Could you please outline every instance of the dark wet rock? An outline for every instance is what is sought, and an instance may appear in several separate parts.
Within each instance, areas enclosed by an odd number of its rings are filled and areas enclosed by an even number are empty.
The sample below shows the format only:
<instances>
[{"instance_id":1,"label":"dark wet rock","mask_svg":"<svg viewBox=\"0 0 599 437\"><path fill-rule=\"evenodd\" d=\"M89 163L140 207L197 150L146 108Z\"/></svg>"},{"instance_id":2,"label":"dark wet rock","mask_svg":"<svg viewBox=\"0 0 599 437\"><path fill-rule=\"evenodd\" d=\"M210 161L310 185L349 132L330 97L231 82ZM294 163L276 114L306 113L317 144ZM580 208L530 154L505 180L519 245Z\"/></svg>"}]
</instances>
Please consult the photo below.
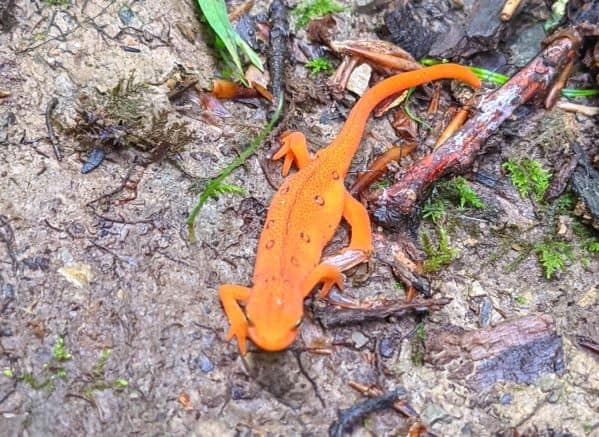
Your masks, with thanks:
<instances>
[{"instance_id":1,"label":"dark wet rock","mask_svg":"<svg viewBox=\"0 0 599 437\"><path fill-rule=\"evenodd\" d=\"M511 53L510 59L510 63L519 67L523 67L525 65L536 56L542 43L546 36L542 23L538 23L524 29L515 36L514 41L510 44L508 48Z\"/></svg>"},{"instance_id":2,"label":"dark wet rock","mask_svg":"<svg viewBox=\"0 0 599 437\"><path fill-rule=\"evenodd\" d=\"M386 29L381 36L408 51L414 58L419 59L428 54L437 35L430 24L424 21L410 2L404 2L401 6L385 15L384 18Z\"/></svg>"},{"instance_id":3,"label":"dark wet rock","mask_svg":"<svg viewBox=\"0 0 599 437\"><path fill-rule=\"evenodd\" d=\"M191 360L190 366L190 370L194 370L198 369L205 373L208 373L214 370L214 365L212 361L204 353L200 353L200 354Z\"/></svg>"},{"instance_id":4,"label":"dark wet rock","mask_svg":"<svg viewBox=\"0 0 599 437\"><path fill-rule=\"evenodd\" d=\"M386 14L384 18L386 27L381 32L381 37L391 41L412 53L417 58L427 55L435 57L469 57L476 54L501 52L500 47L513 36L517 38L522 28L531 28L531 24L541 22L548 14L547 5L537 1L531 2L509 22L503 22L499 18L503 3L493 0L484 0L472 2L466 2L462 5L424 0L415 5L411 2L404 2L395 10ZM527 44L527 49L538 51L540 45L527 39L523 44Z\"/></svg>"},{"instance_id":5,"label":"dark wet rock","mask_svg":"<svg viewBox=\"0 0 599 437\"><path fill-rule=\"evenodd\" d=\"M252 390L249 384L241 384L237 383L237 384L231 386L230 396L232 400L240 400L244 399L246 400L255 398L256 394L254 390Z\"/></svg>"},{"instance_id":6,"label":"dark wet rock","mask_svg":"<svg viewBox=\"0 0 599 437\"><path fill-rule=\"evenodd\" d=\"M479 309L479 323L482 328L487 328L490 324L492 314L493 310L493 305L492 301L489 297L485 296L482 300Z\"/></svg>"},{"instance_id":7,"label":"dark wet rock","mask_svg":"<svg viewBox=\"0 0 599 437\"><path fill-rule=\"evenodd\" d=\"M554 321L549 315L532 315L509 320L494 327L469 332L449 325L427 336L425 361L439 368L449 369L452 377L463 381L474 390L488 387L498 381L512 381L520 383L532 383L541 375L549 373L562 374L565 369L561 337L556 334Z\"/></svg>"},{"instance_id":8,"label":"dark wet rock","mask_svg":"<svg viewBox=\"0 0 599 437\"><path fill-rule=\"evenodd\" d=\"M81 169L81 174L86 174L97 168L101 163L104 159L105 155L105 151L101 148L93 148L90 152L85 163L83 165Z\"/></svg>"},{"instance_id":9,"label":"dark wet rock","mask_svg":"<svg viewBox=\"0 0 599 437\"><path fill-rule=\"evenodd\" d=\"M13 284L7 283L2 284L2 278L0 275L0 313L7 313L13 311L14 305L13 307L12 303L15 298L15 288Z\"/></svg>"},{"instance_id":10,"label":"dark wet rock","mask_svg":"<svg viewBox=\"0 0 599 437\"><path fill-rule=\"evenodd\" d=\"M382 357L385 358L389 358L394 355L393 354L395 350L395 342L394 342L392 337L384 337L381 341L379 347L379 351Z\"/></svg>"},{"instance_id":11,"label":"dark wet rock","mask_svg":"<svg viewBox=\"0 0 599 437\"><path fill-rule=\"evenodd\" d=\"M47 271L49 268L50 261L48 257L42 256L31 256L33 257L28 257L22 260L23 264L28 268L32 270L36 270Z\"/></svg>"},{"instance_id":12,"label":"dark wet rock","mask_svg":"<svg viewBox=\"0 0 599 437\"><path fill-rule=\"evenodd\" d=\"M0 31L6 32L10 31L16 22L14 15L15 4L14 0L8 0L0 2Z\"/></svg>"},{"instance_id":13,"label":"dark wet rock","mask_svg":"<svg viewBox=\"0 0 599 437\"><path fill-rule=\"evenodd\" d=\"M508 393L506 393L502 395L500 399L500 403L503 405L507 405L511 403L512 399L512 395Z\"/></svg>"},{"instance_id":14,"label":"dark wet rock","mask_svg":"<svg viewBox=\"0 0 599 437\"><path fill-rule=\"evenodd\" d=\"M123 24L127 26L130 25L135 16L134 12L127 6L123 6L118 12L119 19L120 19Z\"/></svg>"},{"instance_id":15,"label":"dark wet rock","mask_svg":"<svg viewBox=\"0 0 599 437\"><path fill-rule=\"evenodd\" d=\"M580 156L578 165L572 174L572 185L573 189L583 200L594 227L599 228L599 172L592 165L588 156L580 146L575 145L575 152Z\"/></svg>"},{"instance_id":16,"label":"dark wet rock","mask_svg":"<svg viewBox=\"0 0 599 437\"><path fill-rule=\"evenodd\" d=\"M7 112L3 114L0 114L0 129L3 129L16 124L17 123L17 119L14 113L12 112Z\"/></svg>"}]
</instances>

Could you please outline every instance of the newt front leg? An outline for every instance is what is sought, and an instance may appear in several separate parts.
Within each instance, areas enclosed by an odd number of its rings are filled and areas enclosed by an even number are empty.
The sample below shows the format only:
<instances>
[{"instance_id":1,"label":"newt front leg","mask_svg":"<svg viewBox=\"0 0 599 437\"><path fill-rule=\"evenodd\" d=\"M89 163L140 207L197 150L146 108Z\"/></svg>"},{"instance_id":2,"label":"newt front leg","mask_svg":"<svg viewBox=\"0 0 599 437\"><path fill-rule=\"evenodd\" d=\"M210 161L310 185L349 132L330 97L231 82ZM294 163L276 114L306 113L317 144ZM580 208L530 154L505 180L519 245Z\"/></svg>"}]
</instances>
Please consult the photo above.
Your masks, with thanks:
<instances>
[{"instance_id":1,"label":"newt front leg","mask_svg":"<svg viewBox=\"0 0 599 437\"><path fill-rule=\"evenodd\" d=\"M286 177L294 161L298 169L305 167L311 160L307 146L306 139L303 133L295 131L293 132L285 132L281 137L281 148L272 156L272 160L277 160L284 157L282 173Z\"/></svg>"},{"instance_id":2,"label":"newt front leg","mask_svg":"<svg viewBox=\"0 0 599 437\"><path fill-rule=\"evenodd\" d=\"M245 314L241 308L238 302L246 303L252 289L243 286L232 284L223 284L219 289L219 296L225 312L230 322L231 326L226 337L228 342L235 335L241 352L244 356L247 351L246 339L248 335L248 322Z\"/></svg>"},{"instance_id":3,"label":"newt front leg","mask_svg":"<svg viewBox=\"0 0 599 437\"><path fill-rule=\"evenodd\" d=\"M343 276L338 268L330 264L321 263L316 267L304 281L302 285L302 289L304 292L304 296L307 297L311 291L317 284L322 283L323 285L319 295L322 298L326 297L334 284L342 291L344 287L343 280Z\"/></svg>"}]
</instances>

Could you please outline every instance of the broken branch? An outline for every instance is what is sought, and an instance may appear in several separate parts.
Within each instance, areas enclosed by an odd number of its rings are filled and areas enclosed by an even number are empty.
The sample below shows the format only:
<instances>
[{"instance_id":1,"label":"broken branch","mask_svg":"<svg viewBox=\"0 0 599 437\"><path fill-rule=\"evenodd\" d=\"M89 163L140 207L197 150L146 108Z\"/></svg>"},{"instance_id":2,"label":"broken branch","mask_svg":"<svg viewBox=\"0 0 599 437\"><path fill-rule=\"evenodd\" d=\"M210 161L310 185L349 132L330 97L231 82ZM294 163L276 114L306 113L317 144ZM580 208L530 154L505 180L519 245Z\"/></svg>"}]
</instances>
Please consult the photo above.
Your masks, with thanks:
<instances>
[{"instance_id":1,"label":"broken branch","mask_svg":"<svg viewBox=\"0 0 599 437\"><path fill-rule=\"evenodd\" d=\"M396 177L397 181L394 185L384 190L376 203L374 217L381 225L392 228L398 227L403 218L410 216L419 200L423 197L430 185L440 178L452 172L461 172L470 167L483 144L516 109L547 89L558 76L564 67L573 59L580 44L580 40L566 36L553 41L532 61L502 87L483 100L474 116L467 121L463 128L436 150L411 166L405 169Z\"/></svg>"}]
</instances>

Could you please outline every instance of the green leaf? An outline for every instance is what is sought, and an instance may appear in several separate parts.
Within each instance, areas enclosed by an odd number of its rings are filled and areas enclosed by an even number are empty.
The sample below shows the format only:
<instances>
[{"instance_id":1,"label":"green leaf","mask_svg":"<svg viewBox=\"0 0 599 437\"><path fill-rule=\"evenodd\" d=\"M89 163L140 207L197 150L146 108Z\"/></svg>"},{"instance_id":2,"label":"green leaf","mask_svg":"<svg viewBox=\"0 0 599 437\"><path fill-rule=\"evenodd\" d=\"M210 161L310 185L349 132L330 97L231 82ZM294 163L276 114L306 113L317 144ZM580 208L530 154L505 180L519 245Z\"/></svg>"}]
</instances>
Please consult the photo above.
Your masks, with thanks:
<instances>
[{"instance_id":1,"label":"green leaf","mask_svg":"<svg viewBox=\"0 0 599 437\"><path fill-rule=\"evenodd\" d=\"M226 6L224 0L197 0L204 16L209 25L218 37L216 45L218 51L219 39L224 47L231 61L238 73L239 77L243 77L243 71L240 58L237 49L239 47L252 63L262 71L263 66L258 56L237 33L229 20Z\"/></svg>"},{"instance_id":2,"label":"green leaf","mask_svg":"<svg viewBox=\"0 0 599 437\"><path fill-rule=\"evenodd\" d=\"M236 33L236 40L237 44L253 65L257 67L260 71L264 71L264 67L260 59L255 51Z\"/></svg>"},{"instance_id":3,"label":"green leaf","mask_svg":"<svg viewBox=\"0 0 599 437\"><path fill-rule=\"evenodd\" d=\"M241 63L237 51L237 47L236 40L238 36L229 21L226 6L223 0L198 0L198 3L208 23L212 29L221 40L225 46L236 66L241 70Z\"/></svg>"}]
</instances>

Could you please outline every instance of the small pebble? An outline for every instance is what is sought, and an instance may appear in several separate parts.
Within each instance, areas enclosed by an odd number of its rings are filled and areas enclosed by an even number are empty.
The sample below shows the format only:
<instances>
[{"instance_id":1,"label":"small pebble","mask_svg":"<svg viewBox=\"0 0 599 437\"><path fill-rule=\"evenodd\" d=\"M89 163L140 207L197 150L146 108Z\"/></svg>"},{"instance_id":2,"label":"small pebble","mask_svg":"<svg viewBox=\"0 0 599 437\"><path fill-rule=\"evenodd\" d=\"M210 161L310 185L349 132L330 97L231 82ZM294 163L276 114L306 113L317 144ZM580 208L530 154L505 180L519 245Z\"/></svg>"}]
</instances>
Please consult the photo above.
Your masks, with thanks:
<instances>
[{"instance_id":1,"label":"small pebble","mask_svg":"<svg viewBox=\"0 0 599 437\"><path fill-rule=\"evenodd\" d=\"M347 89L351 91L360 96L369 88L369 84L372 73L372 67L368 64L364 63L354 69L354 70L351 74L347 84Z\"/></svg>"},{"instance_id":2,"label":"small pebble","mask_svg":"<svg viewBox=\"0 0 599 437\"><path fill-rule=\"evenodd\" d=\"M131 9L127 6L123 6L119 11L118 14L119 18L124 25L130 25L130 24L133 19L135 15Z\"/></svg>"},{"instance_id":3,"label":"small pebble","mask_svg":"<svg viewBox=\"0 0 599 437\"><path fill-rule=\"evenodd\" d=\"M104 159L105 155L104 149L99 148L92 149L87 158L87 161L83 165L81 169L81 174L86 174L97 168L101 163Z\"/></svg>"},{"instance_id":4,"label":"small pebble","mask_svg":"<svg viewBox=\"0 0 599 437\"><path fill-rule=\"evenodd\" d=\"M382 357L385 358L390 358L393 354L395 350L394 343L391 337L384 337L381 341L379 347L379 351Z\"/></svg>"},{"instance_id":5,"label":"small pebble","mask_svg":"<svg viewBox=\"0 0 599 437\"><path fill-rule=\"evenodd\" d=\"M507 405L511 403L512 399L512 398L511 394L507 393L506 393L504 394L503 394L500 400L500 403L503 405Z\"/></svg>"},{"instance_id":6,"label":"small pebble","mask_svg":"<svg viewBox=\"0 0 599 437\"><path fill-rule=\"evenodd\" d=\"M480 305L479 312L479 323L481 328L486 328L490 325L493 308L493 303L489 297L484 297Z\"/></svg>"},{"instance_id":7,"label":"small pebble","mask_svg":"<svg viewBox=\"0 0 599 437\"><path fill-rule=\"evenodd\" d=\"M207 373L211 372L214 368L214 364L212 362L204 353L201 353L193 359L190 367L193 369L197 369L199 368L202 372Z\"/></svg>"},{"instance_id":8,"label":"small pebble","mask_svg":"<svg viewBox=\"0 0 599 437\"><path fill-rule=\"evenodd\" d=\"M370 339L360 332L359 331L355 331L354 333L353 331L351 338L356 348L359 349L361 348L368 343Z\"/></svg>"}]
</instances>

